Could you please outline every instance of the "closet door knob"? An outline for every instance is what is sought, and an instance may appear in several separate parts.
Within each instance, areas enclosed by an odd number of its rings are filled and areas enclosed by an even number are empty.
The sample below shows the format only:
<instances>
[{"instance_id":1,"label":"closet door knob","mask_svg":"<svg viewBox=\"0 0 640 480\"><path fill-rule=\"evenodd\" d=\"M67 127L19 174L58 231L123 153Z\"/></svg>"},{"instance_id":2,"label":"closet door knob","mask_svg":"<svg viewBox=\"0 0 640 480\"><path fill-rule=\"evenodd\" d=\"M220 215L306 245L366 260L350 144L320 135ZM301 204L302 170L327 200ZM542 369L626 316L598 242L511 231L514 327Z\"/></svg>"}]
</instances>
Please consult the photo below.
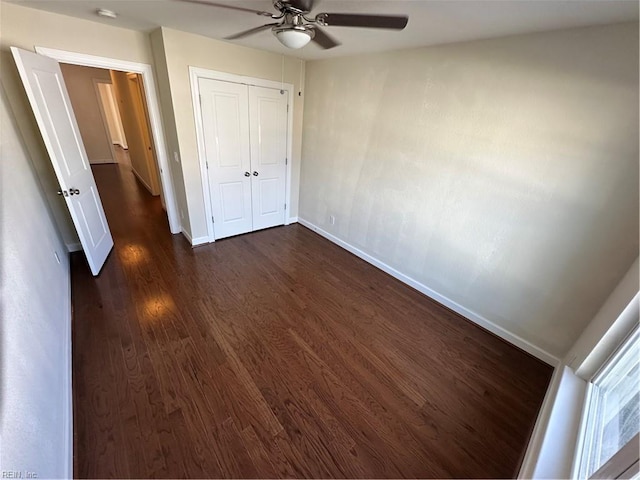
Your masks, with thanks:
<instances>
[{"instance_id":1,"label":"closet door knob","mask_svg":"<svg viewBox=\"0 0 640 480\"><path fill-rule=\"evenodd\" d=\"M251 176L250 175L250 173L248 172L244 172L244 176L247 177Z\"/></svg>"},{"instance_id":2,"label":"closet door knob","mask_svg":"<svg viewBox=\"0 0 640 480\"><path fill-rule=\"evenodd\" d=\"M254 176L258 176L259 175L257 171L254 171L253 174Z\"/></svg>"}]
</instances>

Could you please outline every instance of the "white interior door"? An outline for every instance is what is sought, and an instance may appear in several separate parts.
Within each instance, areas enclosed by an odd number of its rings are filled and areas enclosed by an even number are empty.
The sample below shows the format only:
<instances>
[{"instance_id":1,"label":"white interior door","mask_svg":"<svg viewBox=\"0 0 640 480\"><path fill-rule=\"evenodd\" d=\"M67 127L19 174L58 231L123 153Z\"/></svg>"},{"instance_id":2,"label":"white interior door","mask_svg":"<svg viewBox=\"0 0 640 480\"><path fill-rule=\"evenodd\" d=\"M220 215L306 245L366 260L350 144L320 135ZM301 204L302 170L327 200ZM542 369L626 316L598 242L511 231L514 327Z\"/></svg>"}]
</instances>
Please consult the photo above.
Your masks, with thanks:
<instances>
[{"instance_id":1,"label":"white interior door","mask_svg":"<svg viewBox=\"0 0 640 480\"><path fill-rule=\"evenodd\" d=\"M97 275L114 245L98 192L58 62L50 58L12 47L11 48L18 70L61 188L93 275Z\"/></svg>"},{"instance_id":2,"label":"white interior door","mask_svg":"<svg viewBox=\"0 0 640 480\"><path fill-rule=\"evenodd\" d=\"M287 91L255 86L249 86L249 99L251 151L253 230L257 230L284 224L285 218L285 203L287 140L287 113L288 95Z\"/></svg>"},{"instance_id":3,"label":"white interior door","mask_svg":"<svg viewBox=\"0 0 640 480\"><path fill-rule=\"evenodd\" d=\"M204 139L205 153L207 164L210 199L214 222L214 238L219 239L252 231L253 227L252 217L249 133L248 102L246 85L200 78L199 83Z\"/></svg>"}]
</instances>

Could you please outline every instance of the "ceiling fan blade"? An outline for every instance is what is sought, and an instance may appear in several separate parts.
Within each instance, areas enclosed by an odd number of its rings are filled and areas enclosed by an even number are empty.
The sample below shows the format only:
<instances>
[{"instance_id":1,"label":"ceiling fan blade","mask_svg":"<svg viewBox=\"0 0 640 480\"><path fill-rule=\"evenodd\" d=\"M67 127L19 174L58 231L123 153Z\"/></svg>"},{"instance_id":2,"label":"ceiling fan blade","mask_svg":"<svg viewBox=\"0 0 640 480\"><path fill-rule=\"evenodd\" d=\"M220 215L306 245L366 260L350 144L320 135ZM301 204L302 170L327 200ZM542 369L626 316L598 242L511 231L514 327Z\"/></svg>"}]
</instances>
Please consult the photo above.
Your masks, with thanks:
<instances>
[{"instance_id":1,"label":"ceiling fan blade","mask_svg":"<svg viewBox=\"0 0 640 480\"><path fill-rule=\"evenodd\" d=\"M373 15L353 14L321 13L315 17L322 24L328 26L362 27L375 28L384 28L401 30L405 28L408 22L408 17L399 15Z\"/></svg>"},{"instance_id":2,"label":"ceiling fan blade","mask_svg":"<svg viewBox=\"0 0 640 480\"><path fill-rule=\"evenodd\" d=\"M233 40L245 37L262 31L268 29L272 28L272 27L280 24L276 23L270 23L241 32L224 38L227 40Z\"/></svg>"},{"instance_id":3,"label":"ceiling fan blade","mask_svg":"<svg viewBox=\"0 0 640 480\"><path fill-rule=\"evenodd\" d=\"M283 0L283 3L287 3L293 7L304 12L310 12L313 8L314 0Z\"/></svg>"},{"instance_id":4,"label":"ceiling fan blade","mask_svg":"<svg viewBox=\"0 0 640 480\"><path fill-rule=\"evenodd\" d=\"M315 32L314 36L312 40L318 44L318 45L324 49L330 49L340 45L340 42L336 40L330 36L322 29L316 26L313 27Z\"/></svg>"},{"instance_id":5,"label":"ceiling fan blade","mask_svg":"<svg viewBox=\"0 0 640 480\"><path fill-rule=\"evenodd\" d=\"M252 13L263 16L273 17L273 13L269 12L256 10L248 8L235 6L213 2L205 0L177 0L179 1L198 4L217 7L224 8Z\"/></svg>"}]
</instances>

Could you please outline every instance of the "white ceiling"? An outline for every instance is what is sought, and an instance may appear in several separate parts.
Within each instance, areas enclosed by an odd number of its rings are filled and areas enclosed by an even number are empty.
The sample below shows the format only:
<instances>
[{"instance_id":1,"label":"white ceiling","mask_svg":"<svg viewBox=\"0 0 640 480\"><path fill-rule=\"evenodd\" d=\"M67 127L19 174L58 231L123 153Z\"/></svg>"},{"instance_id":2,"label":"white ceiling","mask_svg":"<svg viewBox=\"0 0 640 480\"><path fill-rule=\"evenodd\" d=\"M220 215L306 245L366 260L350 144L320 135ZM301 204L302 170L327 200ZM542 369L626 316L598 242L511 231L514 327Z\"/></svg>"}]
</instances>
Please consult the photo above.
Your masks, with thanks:
<instances>
[{"instance_id":1,"label":"white ceiling","mask_svg":"<svg viewBox=\"0 0 640 480\"><path fill-rule=\"evenodd\" d=\"M310 59L316 59L439 44L574 27L638 20L639 2L627 0L480 0L316 0L313 12L408 14L409 20L407 28L399 32L395 31L340 27L326 27L327 32L343 44L326 52L312 43L300 50L289 50L282 47L269 30L231 43ZM161 26L194 33L217 39L270 22L269 18L238 11L170 0L8 0L21 5L140 31L150 31ZM221 3L261 10L272 11L272 0L214 0ZM116 11L119 15L116 20L104 19L95 14L96 8L105 8Z\"/></svg>"}]
</instances>

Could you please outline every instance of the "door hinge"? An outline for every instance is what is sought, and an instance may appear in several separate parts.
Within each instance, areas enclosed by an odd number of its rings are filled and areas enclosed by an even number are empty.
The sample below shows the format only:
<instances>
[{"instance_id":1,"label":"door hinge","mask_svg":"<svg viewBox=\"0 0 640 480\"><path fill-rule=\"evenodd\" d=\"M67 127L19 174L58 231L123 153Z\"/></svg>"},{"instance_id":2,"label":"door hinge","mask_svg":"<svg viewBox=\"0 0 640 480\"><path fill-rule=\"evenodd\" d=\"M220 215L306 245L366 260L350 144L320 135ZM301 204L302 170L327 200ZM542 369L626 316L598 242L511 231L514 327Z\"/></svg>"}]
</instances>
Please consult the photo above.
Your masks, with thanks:
<instances>
[{"instance_id":1,"label":"door hinge","mask_svg":"<svg viewBox=\"0 0 640 480\"><path fill-rule=\"evenodd\" d=\"M211 217L212 219L212 223L215 223L215 220L213 216Z\"/></svg>"},{"instance_id":2,"label":"door hinge","mask_svg":"<svg viewBox=\"0 0 640 480\"><path fill-rule=\"evenodd\" d=\"M209 168L208 163L208 161L205 161L206 169L208 169Z\"/></svg>"},{"instance_id":3,"label":"door hinge","mask_svg":"<svg viewBox=\"0 0 640 480\"><path fill-rule=\"evenodd\" d=\"M284 205L284 209L286 210L287 206L286 202Z\"/></svg>"},{"instance_id":4,"label":"door hinge","mask_svg":"<svg viewBox=\"0 0 640 480\"><path fill-rule=\"evenodd\" d=\"M285 165L288 165L288 158L285 158Z\"/></svg>"}]
</instances>

